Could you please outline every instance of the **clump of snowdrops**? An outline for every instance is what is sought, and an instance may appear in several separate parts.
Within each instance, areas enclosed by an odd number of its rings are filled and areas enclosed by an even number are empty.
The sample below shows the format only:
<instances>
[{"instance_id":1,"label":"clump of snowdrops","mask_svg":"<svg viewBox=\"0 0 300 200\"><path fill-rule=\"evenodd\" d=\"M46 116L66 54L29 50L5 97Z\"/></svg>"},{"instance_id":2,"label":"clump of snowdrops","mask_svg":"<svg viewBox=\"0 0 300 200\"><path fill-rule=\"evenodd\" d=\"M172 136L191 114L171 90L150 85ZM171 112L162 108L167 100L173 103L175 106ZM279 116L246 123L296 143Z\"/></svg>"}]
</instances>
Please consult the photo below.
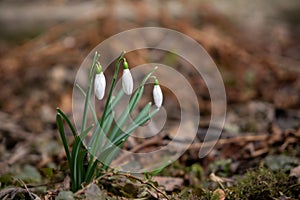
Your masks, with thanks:
<instances>
[{"instance_id":1,"label":"clump of snowdrops","mask_svg":"<svg viewBox=\"0 0 300 200\"><path fill-rule=\"evenodd\" d=\"M109 165L116 156L118 151L126 141L132 132L133 132L140 126L147 122L151 117L157 113L163 102L163 95L157 79L152 75L156 68L145 76L137 89L133 92L133 79L123 51L117 60L112 81L107 94L106 85L106 79L101 65L99 61L99 55L96 51L89 74L89 81L87 90L85 91L78 85L76 85L85 98L83 113L81 123L81 131L77 132L70 120L63 111L57 108L56 122L63 144L70 170L71 184L72 191L74 192L80 189L83 183L89 183L99 176L108 169ZM150 102L141 109L129 125L124 126L128 121L132 113L136 108L143 94L145 84L149 78L154 78L153 97L156 109L151 109L152 103ZM102 101L106 93L107 96L104 109L99 120L97 117L97 113L91 102L92 92L93 91L98 100ZM131 95L128 105L124 109L121 115L115 120L115 114L113 110L120 100L125 95ZM122 83L122 87L115 97L111 94L115 88L119 71L121 65L123 66ZM65 133L64 124L67 124L73 135L74 139L72 149L69 144L73 141L68 141ZM88 110L90 110L94 119L94 124L87 126L87 120ZM84 142L88 134L92 134L86 145ZM100 160L105 162L100 162Z\"/></svg>"}]
</instances>

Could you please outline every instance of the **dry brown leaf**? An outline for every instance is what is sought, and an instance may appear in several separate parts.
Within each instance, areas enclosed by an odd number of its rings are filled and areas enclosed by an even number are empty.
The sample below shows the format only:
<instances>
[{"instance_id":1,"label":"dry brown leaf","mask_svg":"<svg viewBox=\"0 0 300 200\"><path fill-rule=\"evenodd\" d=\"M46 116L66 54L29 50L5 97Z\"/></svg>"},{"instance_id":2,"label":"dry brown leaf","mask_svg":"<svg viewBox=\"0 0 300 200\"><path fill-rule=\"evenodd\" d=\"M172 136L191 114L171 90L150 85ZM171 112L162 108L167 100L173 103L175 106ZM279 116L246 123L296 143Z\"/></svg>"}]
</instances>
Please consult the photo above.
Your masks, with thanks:
<instances>
[{"instance_id":1,"label":"dry brown leaf","mask_svg":"<svg viewBox=\"0 0 300 200\"><path fill-rule=\"evenodd\" d=\"M216 197L214 196L218 196L218 200L225 200L226 196L225 192L221 189L219 188L217 189L213 192L213 196Z\"/></svg>"},{"instance_id":2,"label":"dry brown leaf","mask_svg":"<svg viewBox=\"0 0 300 200\"><path fill-rule=\"evenodd\" d=\"M210 179L214 182L221 183L225 182L222 178L215 175L215 173L211 173L209 176Z\"/></svg>"},{"instance_id":3,"label":"dry brown leaf","mask_svg":"<svg viewBox=\"0 0 300 200\"><path fill-rule=\"evenodd\" d=\"M226 178L220 177L216 175L214 174L216 173L211 173L209 176L210 179L214 182L220 183L229 182L233 182L233 180L229 178Z\"/></svg>"},{"instance_id":4,"label":"dry brown leaf","mask_svg":"<svg viewBox=\"0 0 300 200\"><path fill-rule=\"evenodd\" d=\"M300 165L296 167L292 169L291 168L290 176L294 176L298 178L299 182L300 180Z\"/></svg>"},{"instance_id":5,"label":"dry brown leaf","mask_svg":"<svg viewBox=\"0 0 300 200\"><path fill-rule=\"evenodd\" d=\"M158 183L159 185L164 187L166 191L173 191L175 189L179 189L181 185L182 185L184 180L182 178L166 177L159 176L155 176L154 178L153 176L153 181L159 182Z\"/></svg>"}]
</instances>

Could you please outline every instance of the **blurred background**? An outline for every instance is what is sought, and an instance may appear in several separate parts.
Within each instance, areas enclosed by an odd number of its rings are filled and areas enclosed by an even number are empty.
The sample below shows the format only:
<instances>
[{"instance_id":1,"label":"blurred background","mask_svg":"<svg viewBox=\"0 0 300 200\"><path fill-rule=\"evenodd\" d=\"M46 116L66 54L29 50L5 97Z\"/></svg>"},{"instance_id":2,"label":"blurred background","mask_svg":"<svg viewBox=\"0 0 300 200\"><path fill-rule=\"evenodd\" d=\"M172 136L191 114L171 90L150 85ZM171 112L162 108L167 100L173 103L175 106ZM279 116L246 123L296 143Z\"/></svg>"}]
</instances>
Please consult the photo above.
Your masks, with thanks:
<instances>
[{"instance_id":1,"label":"blurred background","mask_svg":"<svg viewBox=\"0 0 300 200\"><path fill-rule=\"evenodd\" d=\"M234 144L230 142L216 147L209 156L201 160L197 156L198 150L192 148L181 158L181 162L188 165L200 161L204 168L217 159L231 159L235 167L231 169L233 173L241 173L246 168L255 164L270 155L280 155L286 151L288 156L298 159L295 165L299 164L300 110L300 1L260 0L247 1L171 0L162 1L156 0L114 0L110 1L96 0L55 0L51 1L41 0L0 0L0 174L12 173L19 174L24 170L24 166L33 166L38 169L47 166L57 167L64 158L55 123L55 108L59 107L71 116L73 83L78 68L90 51L103 40L122 31L137 27L154 26L170 28L183 33L193 38L203 46L213 59L222 75L226 89L228 104L228 109L223 138L232 138L250 134L267 136L249 140L237 140ZM209 117L210 111L209 96L204 82L190 75L190 81L198 93L199 103L204 119ZM128 57L131 66L143 63L145 61L136 54ZM199 133L205 132L208 124L204 121L200 122ZM176 63L177 67L185 68L183 63ZM240 151L238 155L232 154L236 149ZM243 164L246 159L248 164ZM250 163L249 158L253 158Z\"/></svg>"}]
</instances>

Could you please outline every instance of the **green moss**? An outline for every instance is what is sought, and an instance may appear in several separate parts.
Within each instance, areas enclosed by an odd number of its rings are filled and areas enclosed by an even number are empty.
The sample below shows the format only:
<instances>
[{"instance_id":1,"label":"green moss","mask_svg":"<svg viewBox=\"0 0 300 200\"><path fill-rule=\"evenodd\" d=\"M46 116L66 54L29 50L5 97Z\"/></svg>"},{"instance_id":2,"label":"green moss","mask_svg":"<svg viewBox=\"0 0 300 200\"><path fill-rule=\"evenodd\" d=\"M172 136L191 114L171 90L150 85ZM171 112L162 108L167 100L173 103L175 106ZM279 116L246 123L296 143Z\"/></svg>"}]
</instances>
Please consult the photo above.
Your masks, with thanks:
<instances>
[{"instance_id":1,"label":"green moss","mask_svg":"<svg viewBox=\"0 0 300 200\"><path fill-rule=\"evenodd\" d=\"M230 175L231 171L230 166L232 162L232 160L230 159L222 159L218 160L214 162L209 165L209 169L211 172L215 172L218 176L224 177L228 177Z\"/></svg>"},{"instance_id":2,"label":"green moss","mask_svg":"<svg viewBox=\"0 0 300 200\"><path fill-rule=\"evenodd\" d=\"M294 177L290 177L286 174L282 172L272 172L271 170L264 168L259 168L254 170L248 171L237 183L237 184L227 189L226 194L227 199L272 199L277 198L282 196L294 198L298 198L300 193L300 184L297 184L297 179Z\"/></svg>"},{"instance_id":3,"label":"green moss","mask_svg":"<svg viewBox=\"0 0 300 200\"><path fill-rule=\"evenodd\" d=\"M9 173L9 174L0 175L0 189L4 188L10 185L15 185L16 183L14 182L16 182L12 174Z\"/></svg>"},{"instance_id":4,"label":"green moss","mask_svg":"<svg viewBox=\"0 0 300 200\"><path fill-rule=\"evenodd\" d=\"M170 199L173 200L179 200L183 199L190 200L210 200L210 195L208 191L206 191L200 187L198 187L193 189L189 188L186 188L182 189L180 193L176 194L173 193L173 194Z\"/></svg>"}]
</instances>

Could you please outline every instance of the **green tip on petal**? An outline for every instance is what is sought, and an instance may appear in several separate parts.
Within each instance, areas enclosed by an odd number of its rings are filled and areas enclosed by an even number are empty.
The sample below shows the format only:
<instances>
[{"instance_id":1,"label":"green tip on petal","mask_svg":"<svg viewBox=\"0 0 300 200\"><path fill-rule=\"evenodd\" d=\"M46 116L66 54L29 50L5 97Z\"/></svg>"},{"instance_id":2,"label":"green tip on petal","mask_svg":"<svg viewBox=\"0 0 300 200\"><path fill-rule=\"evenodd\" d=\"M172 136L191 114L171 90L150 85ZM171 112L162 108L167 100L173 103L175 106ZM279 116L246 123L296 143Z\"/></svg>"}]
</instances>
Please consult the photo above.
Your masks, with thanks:
<instances>
[{"instance_id":1,"label":"green tip on petal","mask_svg":"<svg viewBox=\"0 0 300 200\"><path fill-rule=\"evenodd\" d=\"M98 62L97 63L96 70L96 74L99 74L103 71L102 68L101 64Z\"/></svg>"},{"instance_id":2,"label":"green tip on petal","mask_svg":"<svg viewBox=\"0 0 300 200\"><path fill-rule=\"evenodd\" d=\"M123 65L124 69L129 69L128 62L127 64L126 58L123 58Z\"/></svg>"}]
</instances>

